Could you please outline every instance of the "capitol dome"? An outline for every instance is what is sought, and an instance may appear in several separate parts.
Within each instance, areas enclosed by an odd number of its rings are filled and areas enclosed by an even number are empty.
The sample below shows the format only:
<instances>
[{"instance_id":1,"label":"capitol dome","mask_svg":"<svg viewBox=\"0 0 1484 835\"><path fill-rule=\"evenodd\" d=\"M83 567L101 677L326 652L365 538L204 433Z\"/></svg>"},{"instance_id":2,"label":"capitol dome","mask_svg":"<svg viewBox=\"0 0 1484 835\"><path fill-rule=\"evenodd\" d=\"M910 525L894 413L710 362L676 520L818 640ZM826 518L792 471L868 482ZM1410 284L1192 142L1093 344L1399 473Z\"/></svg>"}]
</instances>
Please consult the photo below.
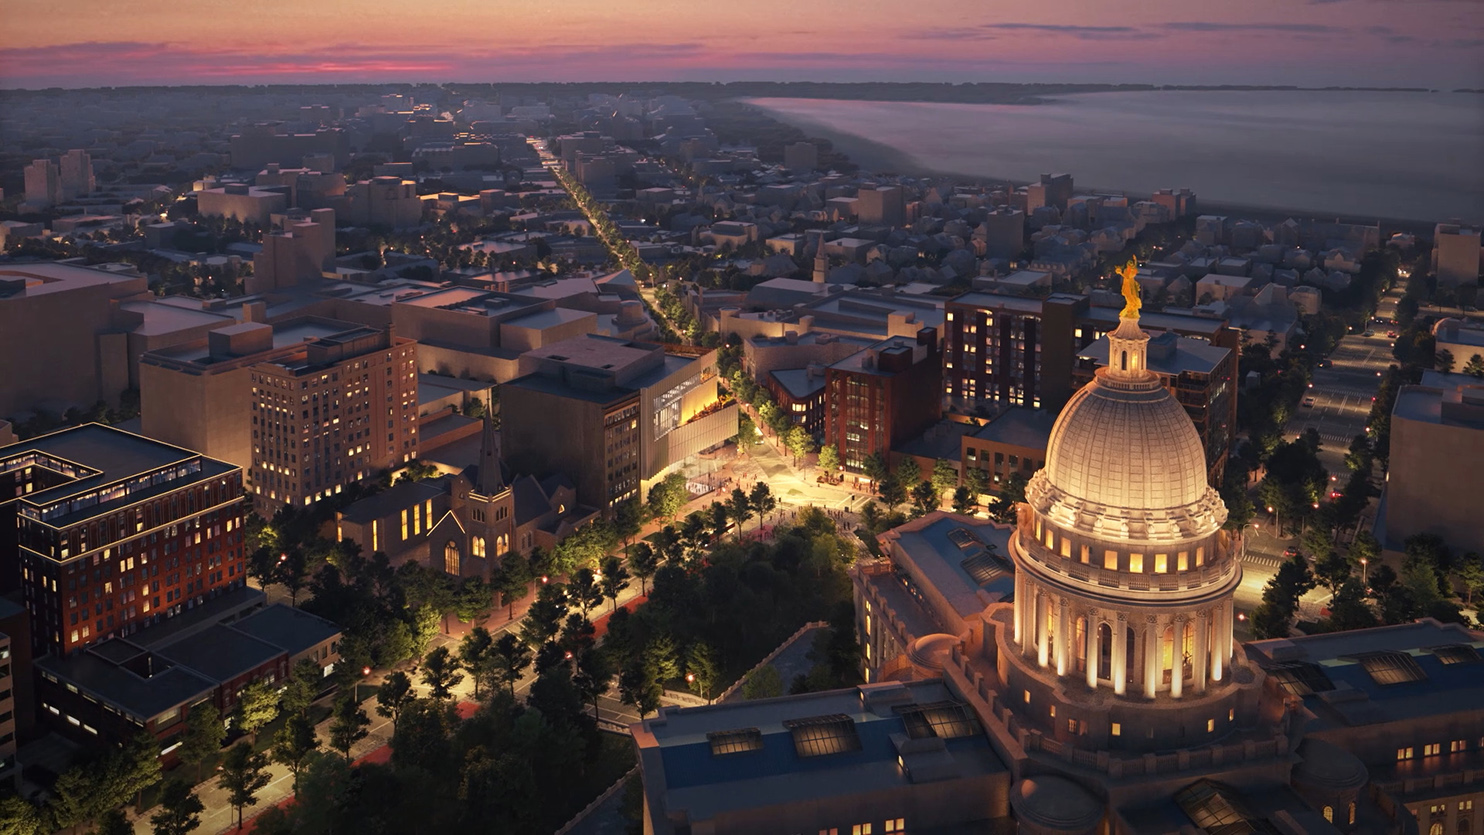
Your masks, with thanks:
<instances>
[{"instance_id":1,"label":"capitol dome","mask_svg":"<svg viewBox=\"0 0 1484 835\"><path fill-rule=\"evenodd\" d=\"M1085 503L1130 510L1171 510L1201 503L1208 491L1206 457L1200 437L1184 409L1157 379L1126 383L1103 375L1075 394L1056 421L1050 435L1045 471L1051 486Z\"/></svg>"}]
</instances>

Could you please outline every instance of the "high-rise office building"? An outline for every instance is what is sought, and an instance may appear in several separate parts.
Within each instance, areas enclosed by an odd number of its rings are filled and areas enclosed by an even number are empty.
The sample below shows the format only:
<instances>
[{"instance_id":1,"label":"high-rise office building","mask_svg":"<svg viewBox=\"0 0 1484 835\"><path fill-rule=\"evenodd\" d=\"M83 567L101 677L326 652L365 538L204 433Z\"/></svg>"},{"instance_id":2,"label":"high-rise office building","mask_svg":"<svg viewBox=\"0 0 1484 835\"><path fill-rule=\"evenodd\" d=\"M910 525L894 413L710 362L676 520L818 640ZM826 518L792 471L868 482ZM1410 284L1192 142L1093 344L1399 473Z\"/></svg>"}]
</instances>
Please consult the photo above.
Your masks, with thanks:
<instances>
[{"instance_id":1,"label":"high-rise office building","mask_svg":"<svg viewBox=\"0 0 1484 835\"><path fill-rule=\"evenodd\" d=\"M248 487L259 504L268 508L283 503L306 505L384 470L405 464L417 456L416 342L383 330L314 316L272 324L249 322L212 331L206 339L147 355L141 360L142 429L148 436L202 450L248 470Z\"/></svg>"}]
</instances>

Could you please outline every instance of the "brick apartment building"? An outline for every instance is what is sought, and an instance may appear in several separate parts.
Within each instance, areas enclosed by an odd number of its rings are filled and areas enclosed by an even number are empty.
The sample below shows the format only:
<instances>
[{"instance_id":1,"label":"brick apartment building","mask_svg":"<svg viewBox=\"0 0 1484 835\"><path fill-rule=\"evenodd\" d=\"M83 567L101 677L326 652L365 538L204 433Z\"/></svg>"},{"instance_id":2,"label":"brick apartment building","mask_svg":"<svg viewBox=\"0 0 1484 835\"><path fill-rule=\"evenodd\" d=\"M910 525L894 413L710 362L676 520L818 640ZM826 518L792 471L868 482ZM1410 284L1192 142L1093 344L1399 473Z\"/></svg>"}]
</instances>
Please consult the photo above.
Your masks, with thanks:
<instances>
[{"instance_id":1,"label":"brick apartment building","mask_svg":"<svg viewBox=\"0 0 1484 835\"><path fill-rule=\"evenodd\" d=\"M0 559L7 583L20 585L30 616L34 654L65 655L109 637L126 635L200 605L226 591L245 585L243 534L244 501L240 467L100 424L88 424L0 448L0 495L13 497L0 504Z\"/></svg>"},{"instance_id":2,"label":"brick apartment building","mask_svg":"<svg viewBox=\"0 0 1484 835\"><path fill-rule=\"evenodd\" d=\"M858 474L864 472L866 461L879 452L882 456L935 423L942 416L942 371L935 330L923 328L915 340L902 337L887 339L831 365L826 371L826 444L835 445L846 471Z\"/></svg>"}]
</instances>

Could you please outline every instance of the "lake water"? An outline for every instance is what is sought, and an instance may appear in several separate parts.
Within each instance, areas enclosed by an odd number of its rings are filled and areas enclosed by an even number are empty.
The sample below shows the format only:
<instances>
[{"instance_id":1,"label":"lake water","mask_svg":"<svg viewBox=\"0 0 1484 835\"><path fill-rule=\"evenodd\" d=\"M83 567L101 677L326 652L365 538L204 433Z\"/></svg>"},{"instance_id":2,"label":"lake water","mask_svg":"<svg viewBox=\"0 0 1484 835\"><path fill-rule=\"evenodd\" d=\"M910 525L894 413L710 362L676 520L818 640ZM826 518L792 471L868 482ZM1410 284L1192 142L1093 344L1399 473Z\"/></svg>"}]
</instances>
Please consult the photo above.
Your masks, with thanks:
<instances>
[{"instance_id":1,"label":"lake water","mask_svg":"<svg viewBox=\"0 0 1484 835\"><path fill-rule=\"evenodd\" d=\"M1148 91L1067 95L1036 105L988 105L789 99L751 99L783 121L832 139L866 168L888 165L887 157L854 137L897 150L920 169L1024 182L1044 172L1070 172L1079 188L1149 193L1164 187L1191 188L1203 203L1314 211L1354 217L1484 221L1484 96L1474 94L1299 91Z\"/></svg>"}]
</instances>

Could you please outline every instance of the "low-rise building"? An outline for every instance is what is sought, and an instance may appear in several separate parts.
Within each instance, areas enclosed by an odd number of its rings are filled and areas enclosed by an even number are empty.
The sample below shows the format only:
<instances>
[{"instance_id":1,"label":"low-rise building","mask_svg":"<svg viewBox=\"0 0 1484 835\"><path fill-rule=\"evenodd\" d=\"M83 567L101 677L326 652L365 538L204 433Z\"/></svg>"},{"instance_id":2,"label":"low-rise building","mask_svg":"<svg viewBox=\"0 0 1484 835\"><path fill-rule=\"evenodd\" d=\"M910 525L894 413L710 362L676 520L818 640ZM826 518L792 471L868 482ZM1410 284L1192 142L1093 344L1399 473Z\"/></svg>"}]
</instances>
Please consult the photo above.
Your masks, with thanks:
<instances>
[{"instance_id":1,"label":"low-rise building","mask_svg":"<svg viewBox=\"0 0 1484 835\"><path fill-rule=\"evenodd\" d=\"M999 493L1006 479L1013 473L1019 473L1026 478L1044 466L1054 415L1044 410L1021 407L1010 407L962 438L961 458L965 474L970 467L984 471L991 493Z\"/></svg>"},{"instance_id":2,"label":"low-rise building","mask_svg":"<svg viewBox=\"0 0 1484 835\"><path fill-rule=\"evenodd\" d=\"M265 228L269 225L272 214L286 212L290 207L289 190L285 187L261 187L244 184L228 184L220 187L207 188L194 192L199 212L202 216L231 218L244 223L251 222Z\"/></svg>"},{"instance_id":3,"label":"low-rise building","mask_svg":"<svg viewBox=\"0 0 1484 835\"><path fill-rule=\"evenodd\" d=\"M41 718L56 730L80 740L117 745L130 741L143 729L160 740L162 758L173 763L193 709L210 702L222 716L229 716L238 705L243 688L258 680L271 685L286 681L295 665L306 658L319 668L323 677L331 675L340 659L340 628L304 611L279 604L264 607L263 592L243 587L167 623L124 637L115 637L67 656L48 656L37 661L37 688Z\"/></svg>"}]
</instances>

